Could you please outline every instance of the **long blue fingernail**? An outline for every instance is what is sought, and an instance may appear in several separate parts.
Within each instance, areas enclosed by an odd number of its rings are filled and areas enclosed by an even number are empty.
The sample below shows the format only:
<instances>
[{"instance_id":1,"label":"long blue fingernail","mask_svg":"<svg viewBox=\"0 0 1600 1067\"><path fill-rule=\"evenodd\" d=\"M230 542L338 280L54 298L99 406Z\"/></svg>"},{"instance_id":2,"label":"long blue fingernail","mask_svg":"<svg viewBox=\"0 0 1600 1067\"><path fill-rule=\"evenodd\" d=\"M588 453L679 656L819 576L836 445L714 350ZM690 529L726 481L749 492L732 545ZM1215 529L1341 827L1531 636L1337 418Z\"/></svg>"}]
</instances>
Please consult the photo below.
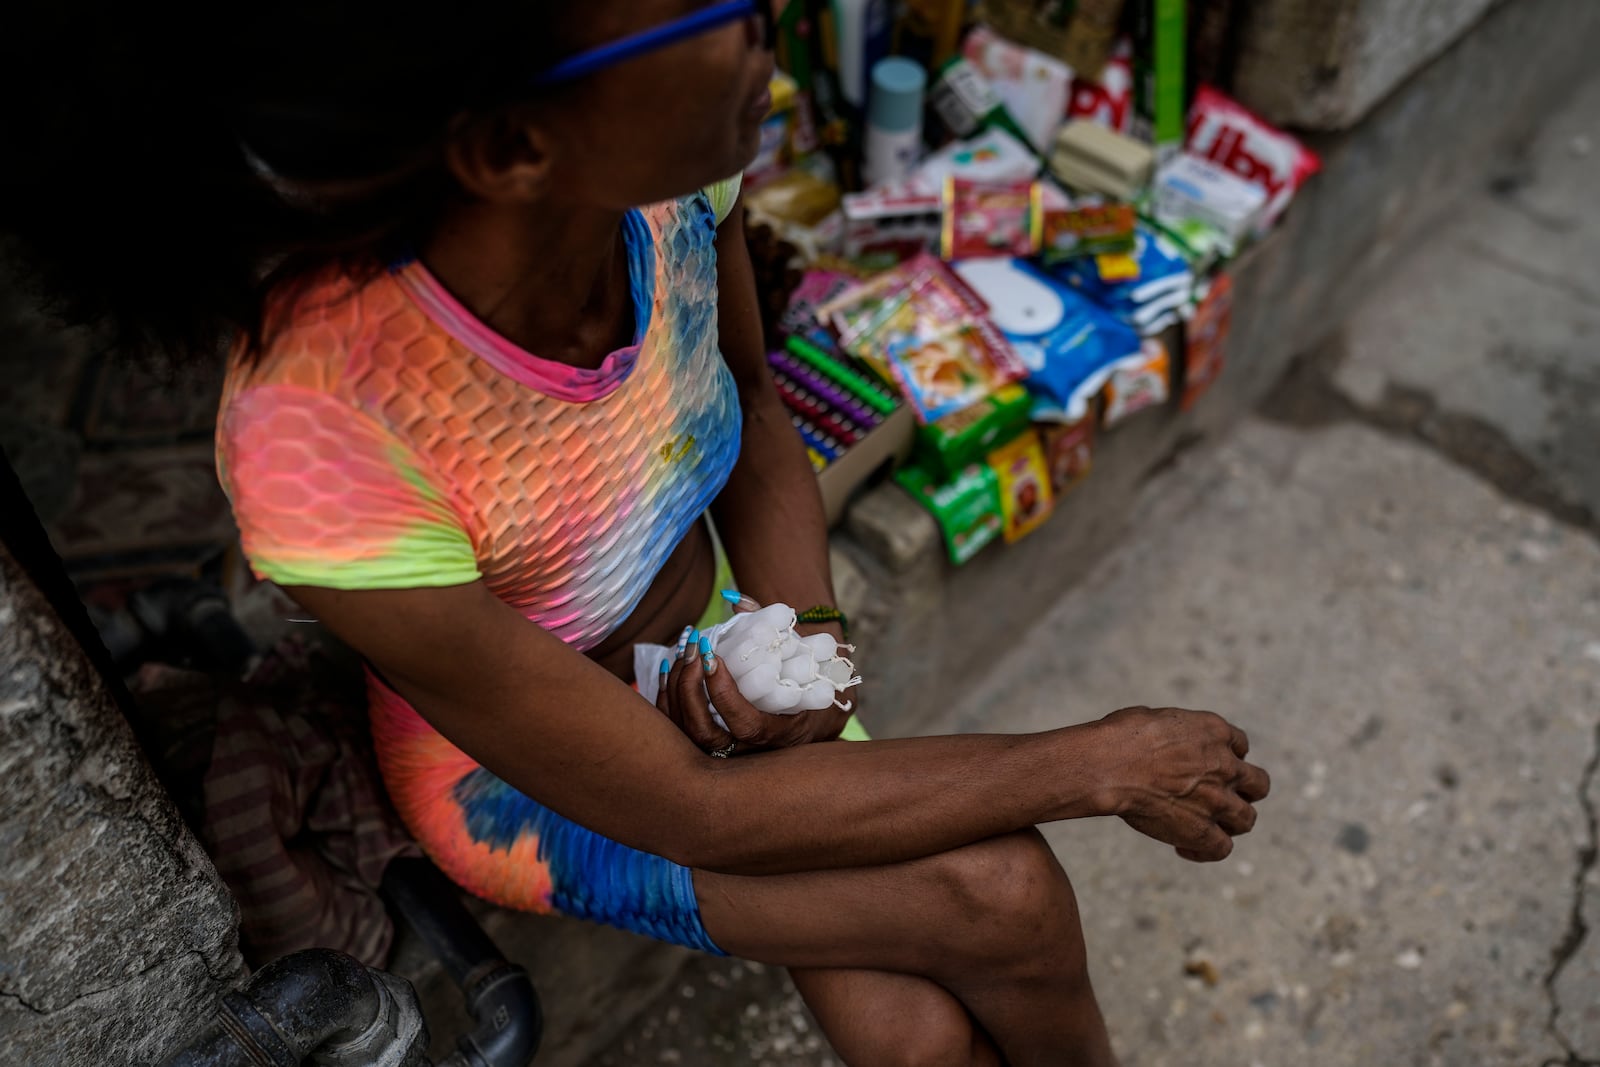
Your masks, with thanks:
<instances>
[{"instance_id":1,"label":"long blue fingernail","mask_svg":"<svg viewBox=\"0 0 1600 1067\"><path fill-rule=\"evenodd\" d=\"M708 656L712 655L712 647L710 638L706 635L701 635L698 641L698 646L702 656Z\"/></svg>"},{"instance_id":2,"label":"long blue fingernail","mask_svg":"<svg viewBox=\"0 0 1600 1067\"><path fill-rule=\"evenodd\" d=\"M686 640L683 650L683 654L686 658L691 657L700 638L700 632L697 630L692 630Z\"/></svg>"},{"instance_id":3,"label":"long blue fingernail","mask_svg":"<svg viewBox=\"0 0 1600 1067\"><path fill-rule=\"evenodd\" d=\"M760 610L760 604L752 598L735 590L722 590L720 596L735 609L751 612Z\"/></svg>"},{"instance_id":4,"label":"long blue fingernail","mask_svg":"<svg viewBox=\"0 0 1600 1067\"><path fill-rule=\"evenodd\" d=\"M660 666L660 674L664 676L670 673L671 665L672 661L671 657L664 657Z\"/></svg>"}]
</instances>

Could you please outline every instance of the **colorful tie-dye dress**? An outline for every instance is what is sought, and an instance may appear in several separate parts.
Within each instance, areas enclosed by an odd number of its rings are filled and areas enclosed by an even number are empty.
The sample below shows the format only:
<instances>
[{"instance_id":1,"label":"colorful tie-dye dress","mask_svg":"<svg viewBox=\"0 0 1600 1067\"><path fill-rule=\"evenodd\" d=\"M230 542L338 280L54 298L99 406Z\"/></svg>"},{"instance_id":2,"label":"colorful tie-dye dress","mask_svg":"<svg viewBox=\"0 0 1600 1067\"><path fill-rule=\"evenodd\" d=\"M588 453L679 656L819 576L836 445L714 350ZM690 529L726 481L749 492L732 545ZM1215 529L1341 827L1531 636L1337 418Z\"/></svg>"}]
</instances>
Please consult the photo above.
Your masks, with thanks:
<instances>
[{"instance_id":1,"label":"colorful tie-dye dress","mask_svg":"<svg viewBox=\"0 0 1600 1067\"><path fill-rule=\"evenodd\" d=\"M257 575L284 584L353 589L440 587L482 580L500 598L581 652L594 648L631 615L667 559L725 484L739 452L741 419L735 385L718 349L715 230L738 194L737 178L687 198L629 212L624 224L636 325L635 342L592 371L541 360L488 330L414 260L363 283L330 273L303 292L259 359L235 363L223 398L217 430L218 471L234 507L245 553ZM460 885L503 906L587 917L711 952L686 868L611 841L555 814L484 770L427 724L408 703L368 671L370 713L380 767L400 815L427 852Z\"/></svg>"}]
</instances>

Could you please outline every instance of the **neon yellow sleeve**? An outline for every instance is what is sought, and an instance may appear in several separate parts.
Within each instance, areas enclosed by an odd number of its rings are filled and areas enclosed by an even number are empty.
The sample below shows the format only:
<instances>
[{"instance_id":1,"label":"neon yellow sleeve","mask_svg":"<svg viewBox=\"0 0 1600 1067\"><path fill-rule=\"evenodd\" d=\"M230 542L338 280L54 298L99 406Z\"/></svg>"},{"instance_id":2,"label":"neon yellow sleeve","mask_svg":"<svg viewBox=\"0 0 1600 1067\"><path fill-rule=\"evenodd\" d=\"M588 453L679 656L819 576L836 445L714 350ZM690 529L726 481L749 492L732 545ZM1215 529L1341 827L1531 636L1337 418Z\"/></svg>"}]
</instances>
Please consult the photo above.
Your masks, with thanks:
<instances>
[{"instance_id":1,"label":"neon yellow sleeve","mask_svg":"<svg viewBox=\"0 0 1600 1067\"><path fill-rule=\"evenodd\" d=\"M742 172L729 178L706 187L705 191L712 208L716 225L720 226L726 219L737 202L742 185Z\"/></svg>"}]
</instances>

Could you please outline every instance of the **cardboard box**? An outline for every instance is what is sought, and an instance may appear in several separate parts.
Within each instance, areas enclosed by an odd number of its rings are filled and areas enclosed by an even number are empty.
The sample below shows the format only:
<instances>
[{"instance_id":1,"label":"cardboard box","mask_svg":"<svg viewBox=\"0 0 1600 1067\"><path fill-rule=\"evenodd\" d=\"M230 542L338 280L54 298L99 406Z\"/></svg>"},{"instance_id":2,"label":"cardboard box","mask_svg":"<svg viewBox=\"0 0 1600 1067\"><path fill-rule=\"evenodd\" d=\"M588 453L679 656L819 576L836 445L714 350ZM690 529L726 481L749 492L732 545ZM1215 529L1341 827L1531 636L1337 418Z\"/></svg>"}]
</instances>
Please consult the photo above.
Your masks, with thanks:
<instances>
[{"instance_id":1,"label":"cardboard box","mask_svg":"<svg viewBox=\"0 0 1600 1067\"><path fill-rule=\"evenodd\" d=\"M829 527L834 526L843 518L847 504L856 491L883 468L902 463L910 456L915 438L916 423L910 404L902 403L898 408L837 459L817 474Z\"/></svg>"}]
</instances>

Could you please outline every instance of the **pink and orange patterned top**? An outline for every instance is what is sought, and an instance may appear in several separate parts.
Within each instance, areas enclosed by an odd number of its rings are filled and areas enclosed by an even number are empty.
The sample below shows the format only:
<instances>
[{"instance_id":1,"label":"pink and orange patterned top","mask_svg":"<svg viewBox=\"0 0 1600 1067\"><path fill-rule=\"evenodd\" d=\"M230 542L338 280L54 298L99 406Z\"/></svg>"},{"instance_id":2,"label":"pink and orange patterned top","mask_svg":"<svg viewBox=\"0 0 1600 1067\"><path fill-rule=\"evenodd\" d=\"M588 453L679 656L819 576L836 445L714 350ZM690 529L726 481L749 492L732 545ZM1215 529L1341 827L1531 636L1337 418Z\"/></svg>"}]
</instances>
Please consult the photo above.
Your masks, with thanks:
<instances>
[{"instance_id":1,"label":"pink and orange patterned top","mask_svg":"<svg viewBox=\"0 0 1600 1067\"><path fill-rule=\"evenodd\" d=\"M624 223L636 326L635 341L591 371L543 360L493 333L463 307L415 260L359 284L340 272L322 278L305 294L257 361L235 361L224 392L216 437L219 477L233 504L245 553L257 575L277 582L354 589L437 587L483 579L499 597L580 651L594 647L630 615L668 557L725 483L738 456L741 424L736 387L718 349L714 232L738 196L738 178L686 198L630 212Z\"/></svg>"}]
</instances>

